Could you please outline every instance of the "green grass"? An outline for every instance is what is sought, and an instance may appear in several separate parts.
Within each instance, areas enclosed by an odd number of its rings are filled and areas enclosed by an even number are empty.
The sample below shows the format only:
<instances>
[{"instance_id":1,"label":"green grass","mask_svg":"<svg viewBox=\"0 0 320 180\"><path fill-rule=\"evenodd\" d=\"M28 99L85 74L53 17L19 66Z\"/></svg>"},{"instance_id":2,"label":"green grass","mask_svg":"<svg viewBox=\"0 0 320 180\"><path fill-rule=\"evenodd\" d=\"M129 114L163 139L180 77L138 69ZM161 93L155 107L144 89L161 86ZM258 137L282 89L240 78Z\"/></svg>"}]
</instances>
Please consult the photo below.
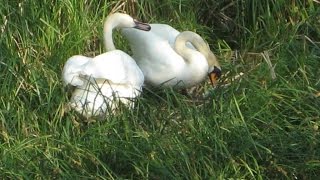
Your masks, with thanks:
<instances>
[{"instance_id":1,"label":"green grass","mask_svg":"<svg viewBox=\"0 0 320 180\"><path fill-rule=\"evenodd\" d=\"M96 1L82 3L74 0L30 2L26 0L21 2L9 1L3 2L0 7L0 152L0 178L25 179L72 179L76 178L107 179L293 179L316 179L320 171L320 91L320 4L315 1L302 1L296 0L289 2L272 0L264 3L254 0L235 1L231 0L221 1L166 0L159 3L141 0L137 5L129 1L119 8L145 21L167 23L180 30L193 30L202 35L209 43L221 62L224 74L218 87L205 99L198 98L211 87L205 82L200 85L190 97L172 89L158 90L145 89L134 110L123 109L123 113L109 117L105 120L87 124L76 113L64 111L64 105L68 100L61 81L61 70L66 60L74 54L96 55L104 52L102 40L102 24L106 16L117 6L116 2L100 3ZM118 48L130 52L125 40L116 34L115 43ZM232 81L230 80L241 72L245 74L239 78ZM269 62L274 68L275 77L272 77Z\"/></svg>"}]
</instances>

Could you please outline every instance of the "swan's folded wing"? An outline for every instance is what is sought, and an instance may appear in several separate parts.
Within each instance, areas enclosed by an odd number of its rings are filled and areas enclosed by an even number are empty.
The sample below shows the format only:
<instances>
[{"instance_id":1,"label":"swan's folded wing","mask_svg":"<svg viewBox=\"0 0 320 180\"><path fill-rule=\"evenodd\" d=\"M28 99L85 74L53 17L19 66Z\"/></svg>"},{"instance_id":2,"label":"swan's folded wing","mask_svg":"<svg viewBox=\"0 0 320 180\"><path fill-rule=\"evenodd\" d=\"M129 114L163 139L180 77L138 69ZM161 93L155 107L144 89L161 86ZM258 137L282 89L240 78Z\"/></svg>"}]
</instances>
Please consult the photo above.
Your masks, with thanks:
<instances>
[{"instance_id":1,"label":"swan's folded wing","mask_svg":"<svg viewBox=\"0 0 320 180\"><path fill-rule=\"evenodd\" d=\"M83 69L81 73L83 75L89 76L95 78L100 78L105 79L117 84L130 84L134 85L135 83L131 76L135 76L138 74L136 73L137 69L139 69L135 62L130 56L123 52L119 50L115 50L99 55L92 59L92 61L88 62Z\"/></svg>"},{"instance_id":2,"label":"swan's folded wing","mask_svg":"<svg viewBox=\"0 0 320 180\"><path fill-rule=\"evenodd\" d=\"M139 67L134 60L130 57L132 59L126 59L125 68L127 72L127 81L131 83L130 84L139 89L140 89L144 82L144 75L140 68Z\"/></svg>"},{"instance_id":3,"label":"swan's folded wing","mask_svg":"<svg viewBox=\"0 0 320 180\"><path fill-rule=\"evenodd\" d=\"M64 85L80 86L84 84L83 80L79 77L80 73L87 62L91 60L92 58L87 57L79 55L75 55L75 56L70 57L65 64L63 69L62 76Z\"/></svg>"}]
</instances>

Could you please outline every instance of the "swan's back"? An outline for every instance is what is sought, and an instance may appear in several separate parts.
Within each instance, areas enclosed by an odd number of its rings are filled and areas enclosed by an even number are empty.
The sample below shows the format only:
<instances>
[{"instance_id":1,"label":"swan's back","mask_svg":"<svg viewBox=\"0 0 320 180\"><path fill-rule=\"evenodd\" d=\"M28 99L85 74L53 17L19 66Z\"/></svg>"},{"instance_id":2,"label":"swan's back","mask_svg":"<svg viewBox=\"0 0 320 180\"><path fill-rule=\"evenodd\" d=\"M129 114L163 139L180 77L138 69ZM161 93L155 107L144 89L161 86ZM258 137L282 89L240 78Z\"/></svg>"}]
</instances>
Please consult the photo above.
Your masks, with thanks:
<instances>
[{"instance_id":1,"label":"swan's back","mask_svg":"<svg viewBox=\"0 0 320 180\"><path fill-rule=\"evenodd\" d=\"M155 42L156 41L164 41L169 42L169 43L173 48L173 46L175 39L180 32L170 26L166 24L150 24L152 30L148 31L140 31L136 29L130 28L124 28L121 30L123 35L130 41L130 43L142 44L146 40Z\"/></svg>"},{"instance_id":2,"label":"swan's back","mask_svg":"<svg viewBox=\"0 0 320 180\"><path fill-rule=\"evenodd\" d=\"M85 65L81 73L84 75L90 76L94 78L105 79L115 84L126 84L134 86L142 86L144 79L143 74L140 69L137 65L135 61L127 54L119 50L115 50L110 52L104 53L95 57Z\"/></svg>"},{"instance_id":3,"label":"swan's back","mask_svg":"<svg viewBox=\"0 0 320 180\"><path fill-rule=\"evenodd\" d=\"M174 44L176 37L181 33L172 27L166 24L151 24L151 32L155 34L165 40L167 40L172 47L174 46Z\"/></svg>"}]
</instances>

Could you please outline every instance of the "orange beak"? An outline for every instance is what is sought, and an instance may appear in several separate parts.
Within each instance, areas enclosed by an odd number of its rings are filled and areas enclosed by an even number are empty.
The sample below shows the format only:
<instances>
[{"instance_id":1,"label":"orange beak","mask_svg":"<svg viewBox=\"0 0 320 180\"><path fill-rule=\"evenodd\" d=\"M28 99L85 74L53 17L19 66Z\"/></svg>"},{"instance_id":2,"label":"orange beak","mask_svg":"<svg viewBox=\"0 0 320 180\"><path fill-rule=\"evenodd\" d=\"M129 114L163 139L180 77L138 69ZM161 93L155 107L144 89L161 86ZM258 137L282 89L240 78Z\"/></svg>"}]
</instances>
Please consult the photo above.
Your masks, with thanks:
<instances>
[{"instance_id":1,"label":"orange beak","mask_svg":"<svg viewBox=\"0 0 320 180\"><path fill-rule=\"evenodd\" d=\"M214 86L217 84L218 80L221 76L221 70L215 66L212 72L208 74L209 76L209 78L213 87Z\"/></svg>"}]
</instances>

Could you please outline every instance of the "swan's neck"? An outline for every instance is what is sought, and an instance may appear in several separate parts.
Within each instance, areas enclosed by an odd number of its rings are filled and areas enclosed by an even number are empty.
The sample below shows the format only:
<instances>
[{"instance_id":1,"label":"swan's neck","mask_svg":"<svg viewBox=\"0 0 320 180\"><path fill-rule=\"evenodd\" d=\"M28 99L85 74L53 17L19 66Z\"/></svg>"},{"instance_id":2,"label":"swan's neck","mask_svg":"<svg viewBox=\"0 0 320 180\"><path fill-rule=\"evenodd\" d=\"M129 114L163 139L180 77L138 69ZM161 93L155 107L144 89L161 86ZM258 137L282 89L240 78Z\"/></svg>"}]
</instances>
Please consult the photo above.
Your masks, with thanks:
<instances>
[{"instance_id":1,"label":"swan's neck","mask_svg":"<svg viewBox=\"0 0 320 180\"><path fill-rule=\"evenodd\" d=\"M112 34L113 36L113 29L117 27L118 24L115 18L110 17L109 16L105 22L104 27L104 43L107 51L111 51L116 49L114 44L113 41Z\"/></svg>"},{"instance_id":2,"label":"swan's neck","mask_svg":"<svg viewBox=\"0 0 320 180\"><path fill-rule=\"evenodd\" d=\"M175 41L175 51L185 59L187 63L194 63L191 61L194 61L196 59L191 57L195 56L192 54L195 54L195 50L187 46L187 43L190 42L195 48L198 51L204 56L207 58L209 56L209 52L211 52L206 42L197 34L189 31L185 31L185 32L180 33L177 37Z\"/></svg>"},{"instance_id":3,"label":"swan's neck","mask_svg":"<svg viewBox=\"0 0 320 180\"><path fill-rule=\"evenodd\" d=\"M113 44L112 34L112 30L111 28L109 29L104 31L104 40L105 46L107 51L111 51L116 49L114 43Z\"/></svg>"},{"instance_id":4,"label":"swan's neck","mask_svg":"<svg viewBox=\"0 0 320 180\"><path fill-rule=\"evenodd\" d=\"M190 42L195 48L198 51L204 56L207 62L210 71L210 67L220 67L220 66L215 56L211 50L210 49L209 45L197 34L193 32L188 31L184 31L177 36L175 43L175 48L176 52L184 58L187 64L195 64L199 62L194 62L192 61L197 61L198 58L193 58L195 53L195 50L187 46L187 43Z\"/></svg>"}]
</instances>

